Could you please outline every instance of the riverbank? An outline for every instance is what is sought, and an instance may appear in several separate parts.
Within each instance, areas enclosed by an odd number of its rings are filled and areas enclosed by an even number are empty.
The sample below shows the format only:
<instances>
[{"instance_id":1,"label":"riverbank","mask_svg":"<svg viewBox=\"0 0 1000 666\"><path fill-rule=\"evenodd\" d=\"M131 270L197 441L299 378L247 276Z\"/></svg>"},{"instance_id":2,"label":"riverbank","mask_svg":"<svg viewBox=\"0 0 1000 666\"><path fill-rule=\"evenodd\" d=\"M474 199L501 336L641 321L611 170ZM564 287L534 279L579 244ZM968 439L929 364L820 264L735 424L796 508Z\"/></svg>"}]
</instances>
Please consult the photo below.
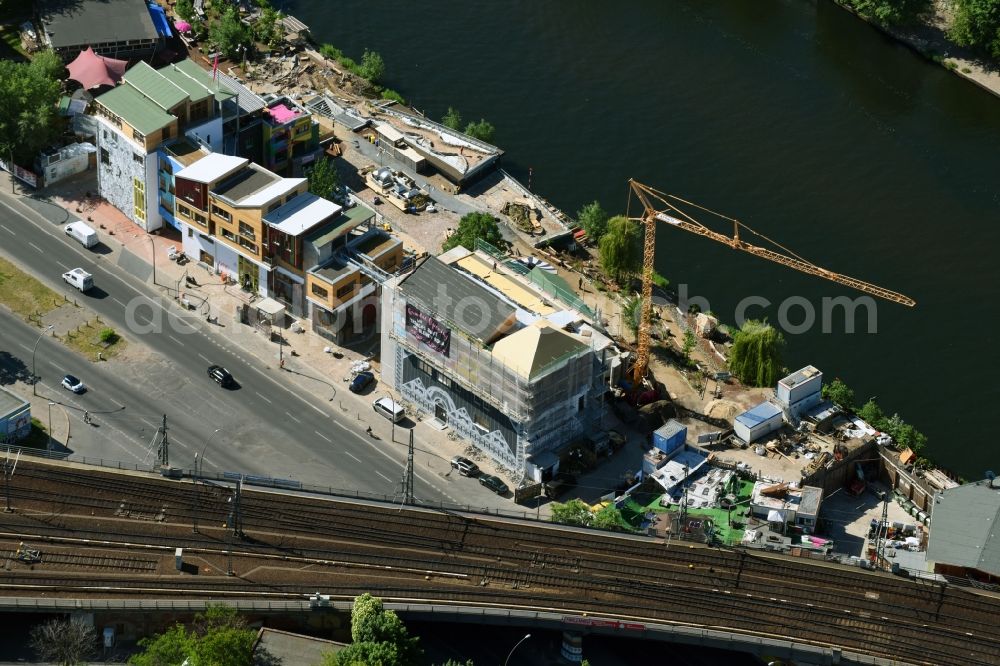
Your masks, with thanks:
<instances>
[{"instance_id":1,"label":"riverbank","mask_svg":"<svg viewBox=\"0 0 1000 666\"><path fill-rule=\"evenodd\" d=\"M883 25L859 13L852 7L839 0L832 0L835 4L864 21L882 33L896 40L926 58L941 65L961 77L1000 98L1000 62L980 56L971 49L957 45L947 37L947 32L955 18L947 0L933 0L933 11L914 26L891 26Z\"/></svg>"}]
</instances>

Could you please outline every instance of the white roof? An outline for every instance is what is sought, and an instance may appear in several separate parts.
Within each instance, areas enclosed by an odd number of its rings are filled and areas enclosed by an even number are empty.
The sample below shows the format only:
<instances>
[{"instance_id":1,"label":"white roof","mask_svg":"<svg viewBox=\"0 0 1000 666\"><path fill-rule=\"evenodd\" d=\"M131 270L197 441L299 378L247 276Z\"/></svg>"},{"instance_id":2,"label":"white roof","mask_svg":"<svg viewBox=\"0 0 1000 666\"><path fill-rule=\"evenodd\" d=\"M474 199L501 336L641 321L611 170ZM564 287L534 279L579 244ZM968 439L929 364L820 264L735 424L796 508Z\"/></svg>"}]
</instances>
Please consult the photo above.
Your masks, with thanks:
<instances>
[{"instance_id":1,"label":"white roof","mask_svg":"<svg viewBox=\"0 0 1000 666\"><path fill-rule=\"evenodd\" d=\"M271 298L265 298L260 301L255 306L257 310L271 316L281 313L286 308L283 304L276 300Z\"/></svg>"},{"instance_id":2,"label":"white roof","mask_svg":"<svg viewBox=\"0 0 1000 666\"><path fill-rule=\"evenodd\" d=\"M216 153L211 153L196 161L189 166L177 172L175 176L202 183L210 183L229 175L248 164L248 159Z\"/></svg>"},{"instance_id":3,"label":"white roof","mask_svg":"<svg viewBox=\"0 0 1000 666\"><path fill-rule=\"evenodd\" d=\"M393 143L400 141L403 137L402 133L386 122L380 122L376 124L377 131L385 137L385 139Z\"/></svg>"},{"instance_id":4,"label":"white roof","mask_svg":"<svg viewBox=\"0 0 1000 666\"><path fill-rule=\"evenodd\" d=\"M297 235L302 234L321 222L339 213L343 207L311 193L306 193L298 196L274 211L265 215L264 219L277 230L290 235Z\"/></svg>"},{"instance_id":5,"label":"white roof","mask_svg":"<svg viewBox=\"0 0 1000 666\"><path fill-rule=\"evenodd\" d=\"M277 198L283 196L305 182L306 178L281 178L273 183L255 192L239 201L240 207L247 207L262 206Z\"/></svg>"}]
</instances>

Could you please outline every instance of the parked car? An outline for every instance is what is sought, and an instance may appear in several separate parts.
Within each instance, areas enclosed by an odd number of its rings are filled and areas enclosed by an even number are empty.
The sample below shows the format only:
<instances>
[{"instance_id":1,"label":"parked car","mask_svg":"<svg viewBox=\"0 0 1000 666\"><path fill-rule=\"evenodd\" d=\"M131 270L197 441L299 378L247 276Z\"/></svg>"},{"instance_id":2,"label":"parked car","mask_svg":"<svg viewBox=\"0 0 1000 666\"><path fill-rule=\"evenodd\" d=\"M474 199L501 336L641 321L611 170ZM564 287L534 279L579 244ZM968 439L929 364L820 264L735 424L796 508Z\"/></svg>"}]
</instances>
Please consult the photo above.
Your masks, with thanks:
<instances>
[{"instance_id":1,"label":"parked car","mask_svg":"<svg viewBox=\"0 0 1000 666\"><path fill-rule=\"evenodd\" d=\"M83 382L74 376L67 373L64 377L61 383L64 388L78 394L84 392L86 388Z\"/></svg>"},{"instance_id":2,"label":"parked car","mask_svg":"<svg viewBox=\"0 0 1000 666\"><path fill-rule=\"evenodd\" d=\"M217 383L224 388L229 386L234 385L235 381L232 375L224 368L218 365L213 365L208 368L208 376Z\"/></svg>"},{"instance_id":3,"label":"parked car","mask_svg":"<svg viewBox=\"0 0 1000 666\"><path fill-rule=\"evenodd\" d=\"M357 373L349 385L349 389L352 393L359 394L366 390L375 380L373 372L364 371Z\"/></svg>"},{"instance_id":4,"label":"parked car","mask_svg":"<svg viewBox=\"0 0 1000 666\"><path fill-rule=\"evenodd\" d=\"M469 477L474 477L479 475L480 471L477 465L473 462L462 456L456 456L451 459L451 468L458 470L461 475Z\"/></svg>"},{"instance_id":5,"label":"parked car","mask_svg":"<svg viewBox=\"0 0 1000 666\"><path fill-rule=\"evenodd\" d=\"M498 477L487 474L481 474L478 478L480 484L501 496L505 496L509 491L508 486Z\"/></svg>"}]
</instances>

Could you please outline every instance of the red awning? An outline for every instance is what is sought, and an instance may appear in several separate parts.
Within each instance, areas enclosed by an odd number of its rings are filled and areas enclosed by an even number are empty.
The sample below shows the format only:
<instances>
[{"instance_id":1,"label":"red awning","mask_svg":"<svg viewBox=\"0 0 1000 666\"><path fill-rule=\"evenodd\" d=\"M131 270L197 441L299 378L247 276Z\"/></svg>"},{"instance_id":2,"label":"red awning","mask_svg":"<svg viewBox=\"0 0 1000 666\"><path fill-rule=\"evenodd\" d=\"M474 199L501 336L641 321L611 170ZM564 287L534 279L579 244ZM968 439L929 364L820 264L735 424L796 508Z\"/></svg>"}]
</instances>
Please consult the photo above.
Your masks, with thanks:
<instances>
[{"instance_id":1,"label":"red awning","mask_svg":"<svg viewBox=\"0 0 1000 666\"><path fill-rule=\"evenodd\" d=\"M67 66L71 79L77 81L86 89L90 89L105 85L116 85L121 79L127 66L127 61L113 59L101 56L95 53L89 46L85 51L81 51L75 60Z\"/></svg>"}]
</instances>

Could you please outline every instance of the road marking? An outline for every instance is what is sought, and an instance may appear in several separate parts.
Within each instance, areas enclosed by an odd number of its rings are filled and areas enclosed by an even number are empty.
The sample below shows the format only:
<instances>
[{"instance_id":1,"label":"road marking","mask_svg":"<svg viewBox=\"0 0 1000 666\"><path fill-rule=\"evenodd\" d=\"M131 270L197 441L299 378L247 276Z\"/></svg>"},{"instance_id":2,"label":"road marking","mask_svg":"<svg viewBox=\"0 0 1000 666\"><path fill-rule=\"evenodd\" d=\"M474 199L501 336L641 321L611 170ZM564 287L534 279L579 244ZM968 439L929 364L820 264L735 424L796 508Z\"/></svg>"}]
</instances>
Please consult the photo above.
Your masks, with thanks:
<instances>
[{"instance_id":1,"label":"road marking","mask_svg":"<svg viewBox=\"0 0 1000 666\"><path fill-rule=\"evenodd\" d=\"M344 430L349 430L348 427L333 419L332 424Z\"/></svg>"},{"instance_id":2,"label":"road marking","mask_svg":"<svg viewBox=\"0 0 1000 666\"><path fill-rule=\"evenodd\" d=\"M359 463L363 462L357 457L348 451L344 451L345 454L353 459Z\"/></svg>"},{"instance_id":3,"label":"road marking","mask_svg":"<svg viewBox=\"0 0 1000 666\"><path fill-rule=\"evenodd\" d=\"M178 345L183 347L183 343L178 339L172 335L168 334L167 333L167 337L173 341Z\"/></svg>"},{"instance_id":4,"label":"road marking","mask_svg":"<svg viewBox=\"0 0 1000 666\"><path fill-rule=\"evenodd\" d=\"M117 298L116 297L112 297L112 299L124 308L125 307L127 307L126 304Z\"/></svg>"},{"instance_id":5,"label":"road marking","mask_svg":"<svg viewBox=\"0 0 1000 666\"><path fill-rule=\"evenodd\" d=\"M318 431L314 429L315 434L316 434L320 437L328 442L332 443L332 440L331 440L327 437Z\"/></svg>"},{"instance_id":6,"label":"road marking","mask_svg":"<svg viewBox=\"0 0 1000 666\"><path fill-rule=\"evenodd\" d=\"M33 248L40 253L44 254L44 251L32 242L28 240L28 245L29 245Z\"/></svg>"},{"instance_id":7,"label":"road marking","mask_svg":"<svg viewBox=\"0 0 1000 666\"><path fill-rule=\"evenodd\" d=\"M210 359L209 359L200 353L198 353L199 358L200 358L206 362L211 363Z\"/></svg>"},{"instance_id":8,"label":"road marking","mask_svg":"<svg viewBox=\"0 0 1000 666\"><path fill-rule=\"evenodd\" d=\"M392 479L391 479L380 472L381 471L376 470L376 474L377 474L387 481L391 482L392 484Z\"/></svg>"},{"instance_id":9,"label":"road marking","mask_svg":"<svg viewBox=\"0 0 1000 666\"><path fill-rule=\"evenodd\" d=\"M59 261L55 262L61 267L67 271L71 270L70 269L69 267L61 262L57 262Z\"/></svg>"},{"instance_id":10,"label":"road marking","mask_svg":"<svg viewBox=\"0 0 1000 666\"><path fill-rule=\"evenodd\" d=\"M267 403L272 404L272 401L268 398L260 393L255 391L255 394L259 397L267 402Z\"/></svg>"},{"instance_id":11,"label":"road marking","mask_svg":"<svg viewBox=\"0 0 1000 666\"><path fill-rule=\"evenodd\" d=\"M286 411L286 415L293 420L299 423L303 422L298 418Z\"/></svg>"},{"instance_id":12,"label":"road marking","mask_svg":"<svg viewBox=\"0 0 1000 666\"><path fill-rule=\"evenodd\" d=\"M12 231L4 225L0 224L0 228L2 228L9 233L13 235L15 235L13 231Z\"/></svg>"},{"instance_id":13,"label":"road marking","mask_svg":"<svg viewBox=\"0 0 1000 666\"><path fill-rule=\"evenodd\" d=\"M306 402L306 405L307 404L318 412L325 417L329 416L328 415L328 414L319 408L314 405L310 402Z\"/></svg>"}]
</instances>

